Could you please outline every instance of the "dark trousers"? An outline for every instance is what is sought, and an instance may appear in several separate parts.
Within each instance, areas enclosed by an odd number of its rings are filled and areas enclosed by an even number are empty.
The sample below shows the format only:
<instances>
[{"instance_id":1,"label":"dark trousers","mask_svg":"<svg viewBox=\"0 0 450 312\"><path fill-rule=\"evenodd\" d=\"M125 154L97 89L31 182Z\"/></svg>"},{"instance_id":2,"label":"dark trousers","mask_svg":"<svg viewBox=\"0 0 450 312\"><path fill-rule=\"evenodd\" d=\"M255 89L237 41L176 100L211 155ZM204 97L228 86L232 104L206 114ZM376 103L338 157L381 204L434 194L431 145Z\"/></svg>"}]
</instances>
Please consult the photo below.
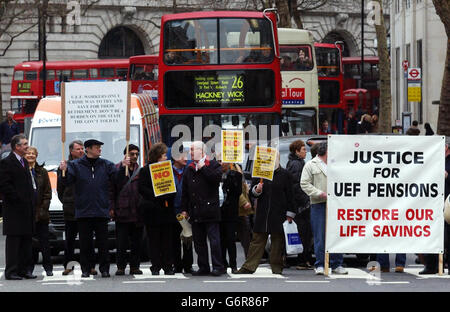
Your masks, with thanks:
<instances>
[{"instance_id":1,"label":"dark trousers","mask_svg":"<svg viewBox=\"0 0 450 312\"><path fill-rule=\"evenodd\" d=\"M306 264L308 261L311 265L313 264L312 257L312 242L313 236L311 227L310 216L310 209L305 210L301 212L302 213L297 214L294 220L297 225L298 230L300 237L302 241L303 248L303 252L298 255L298 260L299 264Z\"/></svg>"},{"instance_id":2,"label":"dark trousers","mask_svg":"<svg viewBox=\"0 0 450 312\"><path fill-rule=\"evenodd\" d=\"M81 218L76 221L78 222L80 246L80 259L82 272L89 273L91 269L95 268L95 259L94 232L95 234L95 241L99 256L99 268L100 272L109 272L109 253L107 244L108 242L108 219L100 218Z\"/></svg>"},{"instance_id":3,"label":"dark trousers","mask_svg":"<svg viewBox=\"0 0 450 312\"><path fill-rule=\"evenodd\" d=\"M151 225L147 225L146 229L149 241L151 264L152 262L151 271L154 272L162 270L166 271L173 269L173 250L172 252L173 240L172 236L173 232L173 225L166 224L157 226Z\"/></svg>"},{"instance_id":4,"label":"dark trousers","mask_svg":"<svg viewBox=\"0 0 450 312\"><path fill-rule=\"evenodd\" d=\"M192 269L193 259L193 247L191 242L187 244L181 242L180 235L182 231L182 226L177 222L173 227L173 250L174 262L175 270L177 271Z\"/></svg>"},{"instance_id":5,"label":"dark trousers","mask_svg":"<svg viewBox=\"0 0 450 312\"><path fill-rule=\"evenodd\" d=\"M5 270L5 277L8 277L14 274L18 275L22 275L28 273L32 273L33 269L32 248L32 235L7 235L5 243L5 258L6 263Z\"/></svg>"},{"instance_id":6,"label":"dark trousers","mask_svg":"<svg viewBox=\"0 0 450 312\"><path fill-rule=\"evenodd\" d=\"M264 233L254 232L250 245L248 257L242 267L250 271L254 272L259 265L265 249L266 244L268 239L269 233ZM269 260L271 267L273 273L281 273L283 268L283 253L285 249L284 246L284 235L280 233L271 233L271 244Z\"/></svg>"},{"instance_id":7,"label":"dark trousers","mask_svg":"<svg viewBox=\"0 0 450 312\"><path fill-rule=\"evenodd\" d=\"M220 232L221 250L224 268L225 267L237 268L236 257L237 257L236 244L236 234L237 222L229 221L224 221L220 223ZM228 251L228 257L229 261L227 263L226 257Z\"/></svg>"},{"instance_id":8,"label":"dark trousers","mask_svg":"<svg viewBox=\"0 0 450 312\"><path fill-rule=\"evenodd\" d=\"M244 250L245 256L247 258L249 248L252 235L252 233L249 216L241 216L238 218L237 229L237 236Z\"/></svg>"},{"instance_id":9,"label":"dark trousers","mask_svg":"<svg viewBox=\"0 0 450 312\"><path fill-rule=\"evenodd\" d=\"M425 268L434 271L438 272L439 262L439 255L437 254L425 254L424 256ZM445 222L444 237L444 251L446 251L446 260L444 256L444 261L447 260L447 264L450 273L450 256L449 258L450 252L450 226L449 224Z\"/></svg>"},{"instance_id":10,"label":"dark trousers","mask_svg":"<svg viewBox=\"0 0 450 312\"><path fill-rule=\"evenodd\" d=\"M117 256L117 265L118 269L125 270L128 262L130 265L130 269L139 269L140 263L140 256L143 237L143 226L138 226L134 223L124 223L116 222ZM130 253L128 261L127 262L127 251L129 247Z\"/></svg>"},{"instance_id":11,"label":"dark trousers","mask_svg":"<svg viewBox=\"0 0 450 312\"><path fill-rule=\"evenodd\" d=\"M209 272L210 270L207 239L209 239L210 246L211 250L211 254L212 264L214 270L223 271L224 268L223 263L221 248L219 222L201 222L203 223L194 222L192 226L194 246L197 254L198 255L197 262L200 271L205 272Z\"/></svg>"},{"instance_id":12,"label":"dark trousers","mask_svg":"<svg viewBox=\"0 0 450 312\"><path fill-rule=\"evenodd\" d=\"M77 221L71 221L65 220L65 239L64 264L64 268L67 269L67 264L72 261L75 261L75 246L76 238L78 234L78 225Z\"/></svg>"},{"instance_id":13,"label":"dark trousers","mask_svg":"<svg viewBox=\"0 0 450 312\"><path fill-rule=\"evenodd\" d=\"M35 225L35 232L36 230L35 236L37 239L39 243L39 251L42 253L43 261L42 260L43 267L46 272L50 271L50 273L53 269L53 266L51 257L51 253L49 241L49 232L48 223L40 222L36 222Z\"/></svg>"}]
</instances>

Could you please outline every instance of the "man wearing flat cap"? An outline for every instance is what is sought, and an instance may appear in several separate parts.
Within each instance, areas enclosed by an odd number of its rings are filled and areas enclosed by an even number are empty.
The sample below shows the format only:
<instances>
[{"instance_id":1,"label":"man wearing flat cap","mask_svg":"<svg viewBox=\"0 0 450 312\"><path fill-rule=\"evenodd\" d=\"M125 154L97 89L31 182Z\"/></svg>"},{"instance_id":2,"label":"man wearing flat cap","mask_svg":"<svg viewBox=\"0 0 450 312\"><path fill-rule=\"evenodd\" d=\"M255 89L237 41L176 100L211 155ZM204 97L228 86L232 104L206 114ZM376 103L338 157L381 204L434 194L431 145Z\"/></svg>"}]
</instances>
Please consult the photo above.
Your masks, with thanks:
<instances>
[{"instance_id":1,"label":"man wearing flat cap","mask_svg":"<svg viewBox=\"0 0 450 312\"><path fill-rule=\"evenodd\" d=\"M108 221L110 217L110 188L117 170L113 162L101 158L101 147L104 143L94 139L84 141L85 155L78 159L68 162L62 161L59 167L62 171L66 171L65 177L60 176L58 180L66 185L74 185L75 199L75 217L77 221L79 229L80 245L80 258L82 273L82 277L89 277L90 274L96 275L95 267L94 248L94 235L99 254L99 267L102 277L110 277L109 271L108 238ZM127 156L122 162L123 166L129 166L129 159Z\"/></svg>"}]
</instances>

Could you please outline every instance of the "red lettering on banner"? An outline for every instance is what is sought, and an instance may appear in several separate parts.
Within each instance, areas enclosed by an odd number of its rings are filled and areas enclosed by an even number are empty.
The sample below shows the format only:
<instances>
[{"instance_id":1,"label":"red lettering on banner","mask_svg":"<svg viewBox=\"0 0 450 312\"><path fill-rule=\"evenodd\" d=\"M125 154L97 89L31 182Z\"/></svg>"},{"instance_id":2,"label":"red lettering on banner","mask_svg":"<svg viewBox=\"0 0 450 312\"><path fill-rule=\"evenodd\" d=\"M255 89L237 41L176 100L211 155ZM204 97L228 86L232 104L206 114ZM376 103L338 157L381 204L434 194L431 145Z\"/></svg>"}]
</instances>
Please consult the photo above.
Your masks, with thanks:
<instances>
[{"instance_id":1,"label":"red lettering on banner","mask_svg":"<svg viewBox=\"0 0 450 312\"><path fill-rule=\"evenodd\" d=\"M355 237L353 236L365 237L365 226L363 225L355 225L345 226L345 227L341 225L340 228L340 236L343 237Z\"/></svg>"},{"instance_id":2,"label":"red lettering on banner","mask_svg":"<svg viewBox=\"0 0 450 312\"><path fill-rule=\"evenodd\" d=\"M237 140L224 140L224 145L227 146L232 146L236 147L239 146L239 141Z\"/></svg>"},{"instance_id":3,"label":"red lettering on banner","mask_svg":"<svg viewBox=\"0 0 450 312\"><path fill-rule=\"evenodd\" d=\"M398 225L394 226L390 225L381 226L376 224L373 228L373 237L429 237L431 234L429 225L422 226L420 225L413 226L411 225L404 225L406 226Z\"/></svg>"},{"instance_id":4,"label":"red lettering on banner","mask_svg":"<svg viewBox=\"0 0 450 312\"><path fill-rule=\"evenodd\" d=\"M431 209L408 209L406 212L406 217L408 221L416 220L418 221L427 220L431 220L432 222L433 218L432 219L433 210Z\"/></svg>"}]
</instances>

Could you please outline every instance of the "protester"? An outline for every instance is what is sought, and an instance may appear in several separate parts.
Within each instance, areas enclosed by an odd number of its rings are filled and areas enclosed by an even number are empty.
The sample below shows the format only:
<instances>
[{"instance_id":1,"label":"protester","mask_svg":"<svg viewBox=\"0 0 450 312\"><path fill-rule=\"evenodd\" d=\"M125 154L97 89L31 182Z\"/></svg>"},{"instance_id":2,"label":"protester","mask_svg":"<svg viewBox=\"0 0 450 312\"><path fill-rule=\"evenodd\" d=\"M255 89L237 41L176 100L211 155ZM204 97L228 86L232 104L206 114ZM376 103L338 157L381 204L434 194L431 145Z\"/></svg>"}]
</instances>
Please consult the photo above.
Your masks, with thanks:
<instances>
[{"instance_id":1,"label":"protester","mask_svg":"<svg viewBox=\"0 0 450 312\"><path fill-rule=\"evenodd\" d=\"M24 157L28 162L30 170L36 184L37 192L35 207L35 234L39 243L40 250L42 254L42 264L47 276L53 276L53 266L51 257L51 253L49 241L49 208L52 195L52 191L49 176L47 171L44 167L44 165L37 164L36 160L38 156L38 151L36 147L29 146L28 150Z\"/></svg>"},{"instance_id":2,"label":"protester","mask_svg":"<svg viewBox=\"0 0 450 312\"><path fill-rule=\"evenodd\" d=\"M159 196L155 196L155 191L153 187L150 169L151 164L167 160L167 146L163 143L156 143L151 148L149 152L148 163L140 172L138 186L139 192L143 199L140 205L144 215L144 220L149 241L150 251L150 256L152 265L150 269L153 275L159 275L160 269L164 270L165 275L174 275L173 264L173 239L172 237L176 220L174 205L175 194L166 194Z\"/></svg>"},{"instance_id":3,"label":"protester","mask_svg":"<svg viewBox=\"0 0 450 312\"><path fill-rule=\"evenodd\" d=\"M28 162L24 157L28 149L28 141L24 135L19 134L12 137L11 142L11 146L12 152L4 159L0 161L0 191L3 195L3 235L6 235L5 250L5 278L9 280L33 279L37 277L32 274L33 267L32 250L32 236L34 231L35 219L36 188L29 170Z\"/></svg>"},{"instance_id":4,"label":"protester","mask_svg":"<svg viewBox=\"0 0 450 312\"><path fill-rule=\"evenodd\" d=\"M180 223L176 222L173 227L174 231L173 236L174 265L175 273L183 273L183 269L185 273L192 273L193 255L193 250L192 239L181 239L181 234L183 229ZM175 183L177 192L174 201L174 207L176 215L181 214L181 208L182 186L183 176L187 163L187 153L183 151L180 153L171 153L172 163L172 167L175 177Z\"/></svg>"},{"instance_id":5,"label":"protester","mask_svg":"<svg viewBox=\"0 0 450 312\"><path fill-rule=\"evenodd\" d=\"M224 267L230 267L232 273L237 273L237 264L236 260L237 256L236 243L236 234L239 215L239 199L242 192L242 174L236 170L236 168L234 164L218 162L221 163L223 175L222 181L222 188L224 199L221 208L220 236L221 238L221 250ZM228 263L226 260L226 255L228 251Z\"/></svg>"},{"instance_id":6,"label":"protester","mask_svg":"<svg viewBox=\"0 0 450 312\"><path fill-rule=\"evenodd\" d=\"M251 239L252 235L252 227L250 221L251 217L254 213L254 212L249 195L249 187L246 182L244 175L242 178L242 192L239 198L239 214L237 228L237 236L243 249L244 249L245 258L247 258ZM235 164L236 170L242 174L242 170L238 164Z\"/></svg>"},{"instance_id":7,"label":"protester","mask_svg":"<svg viewBox=\"0 0 450 312\"><path fill-rule=\"evenodd\" d=\"M139 147L133 144L129 144L127 153L127 148L125 147L123 154L129 157L130 163L128 167L128 177L126 174L126 170L121 162L115 165L118 171L115 177L112 189L114 198L111 203L116 232L117 250L116 256L117 264L117 270L115 275L120 276L124 275L127 264L127 251L129 246L130 254L128 261L130 266L130 275L138 275L143 273L140 269L140 258L144 229L144 223L142 214L139 209L139 205L141 198L138 189L140 167L138 162L139 154Z\"/></svg>"},{"instance_id":8,"label":"protester","mask_svg":"<svg viewBox=\"0 0 450 312\"><path fill-rule=\"evenodd\" d=\"M319 143L316 157L306 163L303 169L300 184L303 191L310 197L311 205L311 223L314 241L314 253L316 258L315 267L315 273L318 275L324 275L325 241L325 228L326 212L327 190L327 141ZM330 265L334 274L347 274L348 272L343 267L343 258L342 254L330 254Z\"/></svg>"},{"instance_id":9,"label":"protester","mask_svg":"<svg viewBox=\"0 0 450 312\"><path fill-rule=\"evenodd\" d=\"M64 262L64 270L62 275L67 275L73 271L73 267L68 267L68 265L71 261L75 261L75 243L78 232L78 227L75 215L74 185L66 186L61 182L62 173L60 169L58 168L57 176L58 174L57 191L58 197L63 206L65 229L65 239ZM69 145L69 161L81 158L84 154L84 146L82 141L78 140L74 140Z\"/></svg>"},{"instance_id":10,"label":"protester","mask_svg":"<svg viewBox=\"0 0 450 312\"><path fill-rule=\"evenodd\" d=\"M253 232L253 236L246 261L238 271L237 274L253 274L256 270L260 263L269 235L271 239L271 244L269 260L271 268L273 274L282 274L283 266L283 257L285 245L283 223L286 220L291 223L295 215L295 209L292 185L292 178L290 173L279 165L279 153L277 157L272 181L268 180L253 179L250 191L250 196L257 198L258 201Z\"/></svg>"},{"instance_id":11,"label":"protester","mask_svg":"<svg viewBox=\"0 0 450 312\"><path fill-rule=\"evenodd\" d=\"M352 111L350 111L347 118L347 134L357 134L357 131L358 121L355 117L355 113Z\"/></svg>"},{"instance_id":12,"label":"protester","mask_svg":"<svg viewBox=\"0 0 450 312\"><path fill-rule=\"evenodd\" d=\"M113 181L116 170L114 163L100 157L101 155L101 147L104 143L94 139L91 139L84 142L86 154L81 158L68 162L62 161L59 167L62 171L66 170L65 176L60 178L61 183L63 183L67 186L74 185L75 205L75 216L77 220L79 233L81 269L83 278L87 278L90 274L95 275L94 233L96 246L99 254L99 269L103 278L110 277L109 270L110 265L109 261L108 238L108 222L110 218L110 187ZM125 159L121 162L124 166L129 165L129 159Z\"/></svg>"},{"instance_id":13,"label":"protester","mask_svg":"<svg viewBox=\"0 0 450 312\"><path fill-rule=\"evenodd\" d=\"M13 119L14 113L13 111L8 111L6 120L1 123L0 124L0 152L6 149L10 143L13 136L19 134L19 127L15 120Z\"/></svg>"},{"instance_id":14,"label":"protester","mask_svg":"<svg viewBox=\"0 0 450 312\"><path fill-rule=\"evenodd\" d=\"M427 136L430 135L434 135L434 131L432 130L431 126L428 122L424 124L425 131L426 131L425 135Z\"/></svg>"},{"instance_id":15,"label":"protester","mask_svg":"<svg viewBox=\"0 0 450 312\"><path fill-rule=\"evenodd\" d=\"M219 187L222 177L221 165L213 159L210 159L206 154L206 147L204 143L200 141L192 142L190 149L191 159L194 161L188 165L184 173L182 189L182 214L189 219L192 226L194 246L198 257L198 264L199 270L192 273L195 276L209 275L218 276L224 274L224 268L222 260L219 223L220 219L219 192ZM213 269L211 272L209 264L207 238L209 239Z\"/></svg>"},{"instance_id":16,"label":"protester","mask_svg":"<svg viewBox=\"0 0 450 312\"><path fill-rule=\"evenodd\" d=\"M420 133L420 129L418 127L418 121L416 120L415 119L412 123L411 127L406 131L406 135L419 135Z\"/></svg>"},{"instance_id":17,"label":"protester","mask_svg":"<svg viewBox=\"0 0 450 312\"><path fill-rule=\"evenodd\" d=\"M450 136L446 136L445 155L445 172L444 197L444 201L450 194L450 179L449 175L450 171ZM427 274L434 274L438 273L438 254L425 254L423 258L424 258L425 266L423 270L418 273L422 275ZM447 263L449 270L448 274L450 275L450 259L449 255L450 251L450 225L445 222L445 228L444 232L447 236L444 240L446 245L447 253Z\"/></svg>"},{"instance_id":18,"label":"protester","mask_svg":"<svg viewBox=\"0 0 450 312\"><path fill-rule=\"evenodd\" d=\"M358 124L358 134L367 134L372 132L372 117L368 114L363 114L360 121Z\"/></svg>"},{"instance_id":19,"label":"protester","mask_svg":"<svg viewBox=\"0 0 450 312\"><path fill-rule=\"evenodd\" d=\"M303 252L298 255L298 262L297 269L308 269L313 267L311 266L312 260L312 233L310 219L310 203L309 196L300 188L300 182L303 168L305 164L306 152L307 154L305 143L301 140L296 140L290 144L289 148L290 152L289 156L289 160L285 168L292 174L293 188L295 203L297 209L295 219L302 242L303 246Z\"/></svg>"},{"instance_id":20,"label":"protester","mask_svg":"<svg viewBox=\"0 0 450 312\"><path fill-rule=\"evenodd\" d=\"M390 267L389 254L377 254L376 257L377 262L380 264L380 268L381 272L390 272ZM395 261L395 272L398 273L403 273L406 262L406 254L396 254ZM371 267L368 271L372 271L376 268L375 267Z\"/></svg>"}]
</instances>

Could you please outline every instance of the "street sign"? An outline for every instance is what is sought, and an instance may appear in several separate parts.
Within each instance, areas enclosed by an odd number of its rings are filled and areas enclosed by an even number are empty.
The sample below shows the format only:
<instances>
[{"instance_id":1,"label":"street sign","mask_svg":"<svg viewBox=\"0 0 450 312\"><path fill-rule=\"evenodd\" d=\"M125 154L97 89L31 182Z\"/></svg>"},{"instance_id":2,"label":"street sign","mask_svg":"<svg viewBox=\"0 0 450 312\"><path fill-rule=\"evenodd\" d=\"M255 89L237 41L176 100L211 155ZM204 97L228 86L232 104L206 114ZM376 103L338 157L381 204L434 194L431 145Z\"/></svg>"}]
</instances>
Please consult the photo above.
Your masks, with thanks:
<instances>
[{"instance_id":1,"label":"street sign","mask_svg":"<svg viewBox=\"0 0 450 312\"><path fill-rule=\"evenodd\" d=\"M408 83L408 102L420 102L422 101L421 94L421 84L419 83Z\"/></svg>"},{"instance_id":2,"label":"street sign","mask_svg":"<svg viewBox=\"0 0 450 312\"><path fill-rule=\"evenodd\" d=\"M421 68L408 68L408 80L411 81L420 81L421 79Z\"/></svg>"},{"instance_id":3,"label":"street sign","mask_svg":"<svg viewBox=\"0 0 450 312\"><path fill-rule=\"evenodd\" d=\"M408 70L409 66L409 62L408 60L404 60L402 63L402 66L405 72Z\"/></svg>"}]
</instances>

